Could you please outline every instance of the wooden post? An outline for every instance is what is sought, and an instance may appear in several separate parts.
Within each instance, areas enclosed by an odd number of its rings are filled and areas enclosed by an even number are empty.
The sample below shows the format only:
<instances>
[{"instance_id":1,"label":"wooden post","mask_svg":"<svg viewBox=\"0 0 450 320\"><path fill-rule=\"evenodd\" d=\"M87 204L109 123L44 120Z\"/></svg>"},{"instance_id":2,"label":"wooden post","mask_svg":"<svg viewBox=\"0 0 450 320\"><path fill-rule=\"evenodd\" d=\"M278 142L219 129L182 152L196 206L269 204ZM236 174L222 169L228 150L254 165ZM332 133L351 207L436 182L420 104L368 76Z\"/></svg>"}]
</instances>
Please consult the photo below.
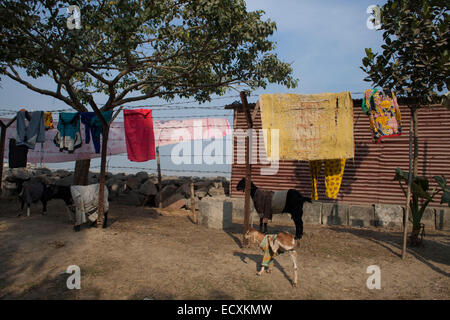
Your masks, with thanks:
<instances>
[{"instance_id":1,"label":"wooden post","mask_svg":"<svg viewBox=\"0 0 450 320\"><path fill-rule=\"evenodd\" d=\"M14 118L10 120L7 124L5 124L0 120L1 133L0 142L0 197L2 194L2 185L3 173L4 159L4 155L6 140L6 131L9 126L16 120L16 115Z\"/></svg>"},{"instance_id":2,"label":"wooden post","mask_svg":"<svg viewBox=\"0 0 450 320\"><path fill-rule=\"evenodd\" d=\"M191 210L194 224L198 224L198 218L196 208L194 188L194 184L195 183L191 182L190 187L190 194L191 206Z\"/></svg>"},{"instance_id":3,"label":"wooden post","mask_svg":"<svg viewBox=\"0 0 450 320\"><path fill-rule=\"evenodd\" d=\"M413 153L412 149L413 141L413 123L414 107L412 107L411 110L410 128L409 135L409 174L408 179L407 196L405 212L403 227L403 236L402 257L403 261L406 257L407 237L407 229L409 217L410 209L411 189L413 177Z\"/></svg>"},{"instance_id":4,"label":"wooden post","mask_svg":"<svg viewBox=\"0 0 450 320\"><path fill-rule=\"evenodd\" d=\"M159 202L159 208L162 209L162 180L161 171L160 160L159 147L160 146L156 147L157 165L158 180L159 194L158 192Z\"/></svg>"},{"instance_id":5,"label":"wooden post","mask_svg":"<svg viewBox=\"0 0 450 320\"><path fill-rule=\"evenodd\" d=\"M250 202L251 180L251 173L252 169L250 161L250 149L252 146L252 142L249 136L251 131L253 127L253 123L252 118L248 109L247 98L245 92L241 92L240 95L244 112L246 117L247 123L248 131L247 135L245 139L246 143L246 152L245 156L246 170L245 198L244 209L244 225L243 236L247 232L249 228L250 208ZM243 246L248 246L248 241L244 236L243 241Z\"/></svg>"}]
</instances>

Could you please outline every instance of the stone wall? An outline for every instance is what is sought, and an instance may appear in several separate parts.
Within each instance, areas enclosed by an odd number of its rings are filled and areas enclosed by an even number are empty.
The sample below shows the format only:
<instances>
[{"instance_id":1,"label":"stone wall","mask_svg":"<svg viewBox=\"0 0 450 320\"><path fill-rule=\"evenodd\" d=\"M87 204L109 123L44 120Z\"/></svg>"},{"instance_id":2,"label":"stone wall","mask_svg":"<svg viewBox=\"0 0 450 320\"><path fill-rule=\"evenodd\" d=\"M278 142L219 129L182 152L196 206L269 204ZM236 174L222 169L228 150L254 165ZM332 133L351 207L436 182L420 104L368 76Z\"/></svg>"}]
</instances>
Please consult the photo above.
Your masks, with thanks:
<instances>
[{"instance_id":1,"label":"stone wall","mask_svg":"<svg viewBox=\"0 0 450 320\"><path fill-rule=\"evenodd\" d=\"M229 183L227 179L222 177L212 178L186 177L164 176L162 180L162 186L161 191L163 208L178 209L184 207L190 210L190 183L194 183L196 203L206 197L224 196L229 194ZM160 193L157 176L154 174L150 175L145 172L139 172L135 174L128 174L122 173L114 174L107 172L105 185L109 188L109 201L127 205L137 206L145 204L151 206L159 206L159 195ZM4 168L3 177L3 196L14 196L18 194L18 187L21 181L25 181L31 179L41 180L47 184L54 184L58 185L69 186L73 184L73 172L65 170L50 170L46 168L20 168L14 169ZM98 183L99 173L89 172L89 184Z\"/></svg>"},{"instance_id":2,"label":"stone wall","mask_svg":"<svg viewBox=\"0 0 450 320\"><path fill-rule=\"evenodd\" d=\"M162 183L162 208L178 209L183 208L190 209L190 182L194 183L196 205L199 210L199 222L219 228L229 223L230 219L244 219L244 198L229 198L229 181L224 177L211 178L164 176ZM403 223L404 207L397 205L387 205L375 204L371 206L345 203L331 203L314 201L313 203L304 203L303 223L309 224L340 225L358 227L364 227L373 226L389 228L401 227ZM106 173L106 185L109 191L109 200L114 203L136 206L145 204L149 206L159 206L159 188L156 175L150 175L145 172L139 172L135 174L113 173ZM45 168L12 169L4 168L3 179L3 196L17 196L17 180L39 179L48 184L67 185L72 185L73 179L73 172L62 170L50 170ZM422 221L427 229L444 230L450 231L450 208L442 208L429 206L425 212ZM274 215L272 222L291 223L290 214ZM254 224L258 226L259 218L251 202L251 218ZM97 183L99 174L89 172L89 184Z\"/></svg>"}]
</instances>

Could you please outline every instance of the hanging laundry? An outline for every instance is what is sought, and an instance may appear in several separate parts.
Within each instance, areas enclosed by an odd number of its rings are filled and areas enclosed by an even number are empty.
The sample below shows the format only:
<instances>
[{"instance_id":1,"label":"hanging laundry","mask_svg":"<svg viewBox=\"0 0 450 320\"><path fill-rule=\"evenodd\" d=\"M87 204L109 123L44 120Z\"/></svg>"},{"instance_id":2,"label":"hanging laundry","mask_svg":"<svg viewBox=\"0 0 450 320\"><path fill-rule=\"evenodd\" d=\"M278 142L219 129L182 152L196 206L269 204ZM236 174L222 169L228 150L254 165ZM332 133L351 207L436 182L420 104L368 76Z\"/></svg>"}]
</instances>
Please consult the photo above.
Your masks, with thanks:
<instances>
[{"instance_id":1,"label":"hanging laundry","mask_svg":"<svg viewBox=\"0 0 450 320\"><path fill-rule=\"evenodd\" d=\"M44 112L44 124L45 130L49 130L54 128L53 121L53 117L52 112Z\"/></svg>"},{"instance_id":2,"label":"hanging laundry","mask_svg":"<svg viewBox=\"0 0 450 320\"><path fill-rule=\"evenodd\" d=\"M16 141L16 145L19 146L23 145L30 149L34 149L36 143L40 143L45 142L45 132L43 111L38 111L30 113L26 111L20 111L17 113L16 124L16 134L14 138ZM27 126L26 121L29 121Z\"/></svg>"},{"instance_id":3,"label":"hanging laundry","mask_svg":"<svg viewBox=\"0 0 450 320\"><path fill-rule=\"evenodd\" d=\"M220 139L231 133L231 129L227 119L221 118L203 118L199 119L173 120L166 120L154 121L154 133L156 145L157 146L176 144L181 141L185 141L207 139Z\"/></svg>"},{"instance_id":4,"label":"hanging laundry","mask_svg":"<svg viewBox=\"0 0 450 320\"><path fill-rule=\"evenodd\" d=\"M153 122L155 141L156 146L172 145L180 142L178 129L185 132L184 141L194 140L197 135L194 131L201 129L200 139L220 139L232 133L227 119L223 118L201 118L199 119L175 120L166 121L162 120L154 120ZM73 153L60 152L59 145L55 145L54 138L57 133L58 121L54 120L54 129L50 129L46 135L46 141L43 145L39 144L33 150L29 150L27 159L28 163L55 163L97 158L100 156L100 153L95 153L94 144L84 144ZM127 150L126 144L124 122L115 121L110 125L107 153L108 156L113 155L126 154ZM7 130L6 135L6 140L14 137L17 125L13 123ZM85 141L85 130L81 130L81 141ZM5 159L8 159L8 150L5 149ZM12 119L1 118L6 123Z\"/></svg>"},{"instance_id":5,"label":"hanging laundry","mask_svg":"<svg viewBox=\"0 0 450 320\"><path fill-rule=\"evenodd\" d=\"M340 93L327 93L306 95L292 94L262 94L258 102L261 112L262 126L264 133L265 146L268 160L312 160L354 158L353 111L353 103L349 91ZM273 156L271 148L272 133L277 133L273 130L278 130L279 138L279 154Z\"/></svg>"},{"instance_id":6,"label":"hanging laundry","mask_svg":"<svg viewBox=\"0 0 450 320\"><path fill-rule=\"evenodd\" d=\"M61 152L66 149L69 153L73 153L75 149L79 148L82 144L80 128L80 117L79 113L60 113L57 128L57 133L54 139L54 142Z\"/></svg>"},{"instance_id":7,"label":"hanging laundry","mask_svg":"<svg viewBox=\"0 0 450 320\"><path fill-rule=\"evenodd\" d=\"M155 142L153 126L152 110L146 109L137 109L135 110L124 110L124 122L126 142L126 146L129 160L136 162L142 162L155 159Z\"/></svg>"},{"instance_id":8,"label":"hanging laundry","mask_svg":"<svg viewBox=\"0 0 450 320\"><path fill-rule=\"evenodd\" d=\"M364 97L362 103L362 110L369 116L370 122L370 126L375 142L379 143L382 139L399 136L402 131L400 110L398 104L397 99L393 91L387 93L376 89L369 89L364 92Z\"/></svg>"},{"instance_id":9,"label":"hanging laundry","mask_svg":"<svg viewBox=\"0 0 450 320\"><path fill-rule=\"evenodd\" d=\"M96 154L100 152L100 136L103 131L103 126L101 121L94 112L84 112L80 114L81 120L85 127L85 143L89 145L91 136L92 138ZM113 111L106 111L101 113L106 122L109 123L112 117Z\"/></svg>"},{"instance_id":10,"label":"hanging laundry","mask_svg":"<svg viewBox=\"0 0 450 320\"><path fill-rule=\"evenodd\" d=\"M92 185L82 186L76 185L70 187L72 198L74 202L75 208L75 226L78 226L88 221L93 222L97 220L98 216L99 192L100 188L100 184L90 184ZM109 209L108 192L108 188L104 187L104 213L106 214Z\"/></svg>"},{"instance_id":11,"label":"hanging laundry","mask_svg":"<svg viewBox=\"0 0 450 320\"><path fill-rule=\"evenodd\" d=\"M326 196L331 199L337 199L341 184L345 167L346 159L334 159L330 160L324 160L324 168L325 180ZM309 165L312 184L312 189L311 198L314 200L318 200L318 195L317 188L319 175L321 168L322 164L322 160L316 160L312 161L309 161Z\"/></svg>"},{"instance_id":12,"label":"hanging laundry","mask_svg":"<svg viewBox=\"0 0 450 320\"><path fill-rule=\"evenodd\" d=\"M25 168L27 164L27 159L28 151L29 149L24 145L17 146L16 144L16 140L11 138L9 141L9 153L8 157L9 168Z\"/></svg>"}]
</instances>

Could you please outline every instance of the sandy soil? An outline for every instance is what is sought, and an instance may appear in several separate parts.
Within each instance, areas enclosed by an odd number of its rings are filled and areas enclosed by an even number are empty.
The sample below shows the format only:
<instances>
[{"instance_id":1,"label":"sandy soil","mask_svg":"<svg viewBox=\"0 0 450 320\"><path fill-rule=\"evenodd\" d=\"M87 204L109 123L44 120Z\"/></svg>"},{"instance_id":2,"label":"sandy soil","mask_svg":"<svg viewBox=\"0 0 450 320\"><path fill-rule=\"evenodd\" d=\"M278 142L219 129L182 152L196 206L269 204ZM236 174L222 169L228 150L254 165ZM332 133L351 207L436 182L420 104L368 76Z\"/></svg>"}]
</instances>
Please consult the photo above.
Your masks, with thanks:
<instances>
[{"instance_id":1,"label":"sandy soil","mask_svg":"<svg viewBox=\"0 0 450 320\"><path fill-rule=\"evenodd\" d=\"M296 289L291 286L293 272L289 255L278 256L273 273L257 277L255 273L263 254L257 247L241 248L242 221L235 221L233 228L225 232L194 225L183 211L161 214L153 210L122 206L111 202L110 225L107 229L84 228L78 233L73 232L61 200L49 202L48 216L41 216L39 204L32 207L32 217L17 217L18 202L14 199L2 199L0 203L0 298L7 299L256 299L450 299L450 233L427 231L423 247L411 251L404 262L399 258L402 234L400 230L369 229L305 225L305 235L298 248L299 285ZM69 265L78 265L81 269L81 290L67 290L66 281L69 275L64 272ZM367 275L366 270L369 265L378 265L381 269L381 290L369 290L366 286ZM269 232L287 231L294 232L293 224L284 226L269 224Z\"/></svg>"}]
</instances>

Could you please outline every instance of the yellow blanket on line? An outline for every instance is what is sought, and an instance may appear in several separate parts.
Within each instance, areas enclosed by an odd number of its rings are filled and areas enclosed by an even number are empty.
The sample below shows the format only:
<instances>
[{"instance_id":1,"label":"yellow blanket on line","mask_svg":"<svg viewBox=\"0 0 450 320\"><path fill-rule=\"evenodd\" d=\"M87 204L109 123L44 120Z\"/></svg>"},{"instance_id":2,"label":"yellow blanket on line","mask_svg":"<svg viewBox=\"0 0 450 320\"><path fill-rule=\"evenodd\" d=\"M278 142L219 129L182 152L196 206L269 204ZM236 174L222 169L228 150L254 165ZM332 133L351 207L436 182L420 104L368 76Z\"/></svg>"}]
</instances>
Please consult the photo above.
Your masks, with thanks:
<instances>
[{"instance_id":1,"label":"yellow blanket on line","mask_svg":"<svg viewBox=\"0 0 450 320\"><path fill-rule=\"evenodd\" d=\"M311 160L334 159L345 159L354 158L353 111L353 103L349 92L336 93L308 94L303 95L297 94L262 94L258 102L261 111L262 127L264 131L264 137L267 157L270 161L277 160ZM272 136L273 129L279 129L279 157L272 150L272 138L276 139L276 133Z\"/></svg>"}]
</instances>

